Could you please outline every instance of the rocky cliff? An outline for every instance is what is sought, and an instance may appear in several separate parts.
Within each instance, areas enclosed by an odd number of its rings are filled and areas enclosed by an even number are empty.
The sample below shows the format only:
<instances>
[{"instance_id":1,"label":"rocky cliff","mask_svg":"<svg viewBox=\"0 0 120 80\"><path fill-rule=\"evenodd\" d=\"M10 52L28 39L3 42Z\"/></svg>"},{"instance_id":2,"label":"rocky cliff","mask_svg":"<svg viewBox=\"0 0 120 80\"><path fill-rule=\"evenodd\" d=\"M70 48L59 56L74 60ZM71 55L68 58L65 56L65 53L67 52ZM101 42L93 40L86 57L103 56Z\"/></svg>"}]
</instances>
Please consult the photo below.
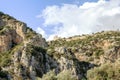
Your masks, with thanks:
<instances>
[{"instance_id":1,"label":"rocky cliff","mask_svg":"<svg viewBox=\"0 0 120 80\"><path fill-rule=\"evenodd\" d=\"M47 44L44 38L42 38L42 35L38 34L35 32L24 23L19 21L8 15L1 12L0 13L0 54L0 66L1 70L0 77L2 78L6 77L5 78L12 80L23 80L30 79L35 80L37 75L41 77L42 77L43 74L46 73L46 66L45 68L46 60L46 50L43 48L47 47Z\"/></svg>"},{"instance_id":2,"label":"rocky cliff","mask_svg":"<svg viewBox=\"0 0 120 80\"><path fill-rule=\"evenodd\" d=\"M49 46L47 52L48 50L49 55L50 55L55 58L60 60L62 56L63 58L63 55L65 59L73 61L73 64L71 63L74 67L71 69L75 69L76 75L77 75L77 79L84 80L84 79L87 80L119 80L120 78L120 67L117 66L120 66L120 31L101 31L103 32L94 33L96 34L86 35L76 36L68 38L58 39L57 40L48 42ZM63 61L65 62L64 66L65 66L67 61ZM72 72L75 72L71 70L69 70Z\"/></svg>"},{"instance_id":3,"label":"rocky cliff","mask_svg":"<svg viewBox=\"0 0 120 80\"><path fill-rule=\"evenodd\" d=\"M75 37L65 38L59 38L55 40L47 42L46 42L44 38L42 38L42 35L38 34L26 25L26 24L22 22L17 20L10 16L1 12L0 13L0 80L119 80L120 78L120 31L105 31L89 35L73 36Z\"/></svg>"}]
</instances>

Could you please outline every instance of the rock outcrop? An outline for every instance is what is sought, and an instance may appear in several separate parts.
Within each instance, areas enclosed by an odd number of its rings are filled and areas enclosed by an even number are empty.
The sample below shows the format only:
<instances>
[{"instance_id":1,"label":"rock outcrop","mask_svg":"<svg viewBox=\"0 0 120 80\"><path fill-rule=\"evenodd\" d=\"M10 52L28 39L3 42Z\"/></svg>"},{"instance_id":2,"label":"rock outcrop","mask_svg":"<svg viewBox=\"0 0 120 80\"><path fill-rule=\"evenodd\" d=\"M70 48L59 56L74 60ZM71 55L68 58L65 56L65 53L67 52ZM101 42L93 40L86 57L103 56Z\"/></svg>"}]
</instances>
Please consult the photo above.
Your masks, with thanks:
<instances>
[{"instance_id":1,"label":"rock outcrop","mask_svg":"<svg viewBox=\"0 0 120 80\"><path fill-rule=\"evenodd\" d=\"M31 29L27 27L27 25L25 23L21 22L6 14L0 12L0 49L1 57L0 64L1 72L7 72L6 75L7 77L5 78L12 80L31 80L36 80L36 76L41 77L48 71L50 70L49 67L45 67L50 65L46 62L49 61L49 62L52 60L47 60L49 59L45 57L47 56L45 49L43 48L47 47L47 44L44 38L39 34L38 34ZM5 60L2 60L3 59Z\"/></svg>"},{"instance_id":2,"label":"rock outcrop","mask_svg":"<svg viewBox=\"0 0 120 80\"><path fill-rule=\"evenodd\" d=\"M0 36L1 34L0 39L0 52L6 51L11 49L15 44L18 44L22 42L25 38L26 28L27 28L25 23L18 21L15 19L9 16L2 13L0 13L0 29L1 27Z\"/></svg>"},{"instance_id":3,"label":"rock outcrop","mask_svg":"<svg viewBox=\"0 0 120 80\"><path fill-rule=\"evenodd\" d=\"M45 42L45 38L44 40L41 35L37 35L36 33L29 30L32 30L26 26L28 25L24 24L26 23L21 22L6 14L0 13L0 29L1 27L0 36L1 34L0 39L0 52L6 51L9 50L15 45L19 44L24 41L25 42L30 42L36 45L47 46L46 44L42 44ZM33 36L32 38L33 39L30 39L26 41L26 39L27 35L28 37ZM36 34L36 35L32 36L34 35L28 35L30 34Z\"/></svg>"}]
</instances>

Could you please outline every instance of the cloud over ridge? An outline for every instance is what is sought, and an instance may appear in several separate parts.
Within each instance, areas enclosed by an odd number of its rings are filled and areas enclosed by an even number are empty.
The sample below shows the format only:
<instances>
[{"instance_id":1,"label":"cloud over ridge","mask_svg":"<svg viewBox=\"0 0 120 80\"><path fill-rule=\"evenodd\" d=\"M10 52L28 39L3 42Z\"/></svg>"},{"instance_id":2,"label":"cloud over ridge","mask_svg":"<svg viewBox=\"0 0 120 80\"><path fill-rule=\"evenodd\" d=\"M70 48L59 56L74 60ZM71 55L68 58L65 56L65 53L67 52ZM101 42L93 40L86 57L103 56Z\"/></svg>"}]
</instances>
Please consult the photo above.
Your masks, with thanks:
<instances>
[{"instance_id":1,"label":"cloud over ridge","mask_svg":"<svg viewBox=\"0 0 120 80\"><path fill-rule=\"evenodd\" d=\"M106 30L115 30L120 29L120 1L118 0L110 0L108 1L104 0L100 0L97 2L86 2L82 5L74 4L64 4L60 6L56 5L46 7L43 11L41 15L41 16L44 20L44 25L47 29L48 27L50 32L51 30L52 34L46 34L50 37L47 39L53 39L54 36L57 35L60 37L68 37L81 34L86 34L99 31Z\"/></svg>"}]
</instances>

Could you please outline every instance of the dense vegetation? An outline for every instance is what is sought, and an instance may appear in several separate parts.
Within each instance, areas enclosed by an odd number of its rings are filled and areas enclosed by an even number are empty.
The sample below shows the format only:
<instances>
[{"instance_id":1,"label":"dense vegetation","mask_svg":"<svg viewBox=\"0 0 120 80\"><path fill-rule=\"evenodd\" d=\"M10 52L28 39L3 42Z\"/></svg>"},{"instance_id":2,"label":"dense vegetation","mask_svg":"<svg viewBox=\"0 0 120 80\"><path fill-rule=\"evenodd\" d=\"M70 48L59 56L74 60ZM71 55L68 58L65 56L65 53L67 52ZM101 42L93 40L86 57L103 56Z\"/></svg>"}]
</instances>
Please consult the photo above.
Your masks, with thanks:
<instances>
[{"instance_id":1,"label":"dense vegetation","mask_svg":"<svg viewBox=\"0 0 120 80\"><path fill-rule=\"evenodd\" d=\"M120 63L115 63L109 64L111 63L107 63L99 67L97 67L88 71L88 75L87 76L89 80L119 80L120 78Z\"/></svg>"},{"instance_id":2,"label":"dense vegetation","mask_svg":"<svg viewBox=\"0 0 120 80\"><path fill-rule=\"evenodd\" d=\"M76 76L70 76L73 74L68 70L66 71L64 71L62 72L57 75L53 72L55 71L51 71L49 72L41 78L38 78L38 80L77 80Z\"/></svg>"}]
</instances>

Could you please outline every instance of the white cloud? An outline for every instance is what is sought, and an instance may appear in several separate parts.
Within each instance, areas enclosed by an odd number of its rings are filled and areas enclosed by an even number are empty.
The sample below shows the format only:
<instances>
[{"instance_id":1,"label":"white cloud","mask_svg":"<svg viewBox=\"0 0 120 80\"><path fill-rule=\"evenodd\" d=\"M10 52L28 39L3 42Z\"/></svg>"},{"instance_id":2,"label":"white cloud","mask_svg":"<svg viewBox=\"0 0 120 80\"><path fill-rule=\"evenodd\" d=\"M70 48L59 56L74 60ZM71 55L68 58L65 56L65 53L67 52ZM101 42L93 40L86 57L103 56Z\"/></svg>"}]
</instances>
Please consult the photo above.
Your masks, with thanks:
<instances>
[{"instance_id":1,"label":"white cloud","mask_svg":"<svg viewBox=\"0 0 120 80\"><path fill-rule=\"evenodd\" d=\"M57 35L61 37L67 37L75 35L84 34L88 33L95 32L103 30L115 30L120 29L120 1L118 0L112 0L108 1L104 0L100 0L97 2L87 2L82 5L69 4L65 4L61 6L59 6L55 5L46 7L46 9L44 9L42 14L40 16L44 18L45 22L44 21L44 26L51 28L51 30L52 34L47 34L51 37L48 38L51 39L53 38L53 36ZM42 33L45 34L45 33L46 32Z\"/></svg>"},{"instance_id":2,"label":"white cloud","mask_svg":"<svg viewBox=\"0 0 120 80\"><path fill-rule=\"evenodd\" d=\"M47 37L46 33L45 32L42 28L38 27L36 32L40 34L42 34L42 35L44 38Z\"/></svg>"}]
</instances>

